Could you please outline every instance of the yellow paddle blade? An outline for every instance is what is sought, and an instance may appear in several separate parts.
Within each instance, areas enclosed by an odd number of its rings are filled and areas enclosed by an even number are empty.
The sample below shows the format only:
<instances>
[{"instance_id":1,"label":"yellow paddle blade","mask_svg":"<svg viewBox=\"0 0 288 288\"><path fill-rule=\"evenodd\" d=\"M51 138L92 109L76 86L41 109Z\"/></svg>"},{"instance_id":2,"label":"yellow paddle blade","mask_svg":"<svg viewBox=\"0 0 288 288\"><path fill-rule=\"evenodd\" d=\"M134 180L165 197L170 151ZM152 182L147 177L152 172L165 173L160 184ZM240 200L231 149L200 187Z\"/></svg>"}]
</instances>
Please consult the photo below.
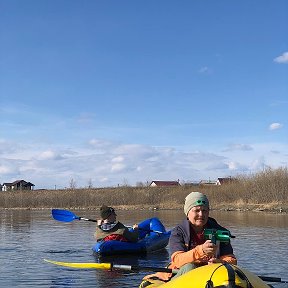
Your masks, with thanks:
<instances>
[{"instance_id":1,"label":"yellow paddle blade","mask_svg":"<svg viewBox=\"0 0 288 288\"><path fill-rule=\"evenodd\" d=\"M65 262L61 262L45 259L43 260L46 261L46 262L60 266L68 267L72 268L83 269L101 269L110 270L112 267L111 263L75 263Z\"/></svg>"}]
</instances>

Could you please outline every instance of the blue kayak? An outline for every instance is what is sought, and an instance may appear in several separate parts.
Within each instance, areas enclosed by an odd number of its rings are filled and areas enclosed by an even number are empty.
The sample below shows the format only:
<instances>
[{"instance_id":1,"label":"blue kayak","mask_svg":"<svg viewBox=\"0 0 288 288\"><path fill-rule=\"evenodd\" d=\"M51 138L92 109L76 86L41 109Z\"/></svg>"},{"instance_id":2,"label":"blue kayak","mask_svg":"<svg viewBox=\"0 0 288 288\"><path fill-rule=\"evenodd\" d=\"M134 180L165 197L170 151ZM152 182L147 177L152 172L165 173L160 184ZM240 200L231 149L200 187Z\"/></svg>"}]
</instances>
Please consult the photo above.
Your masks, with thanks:
<instances>
[{"instance_id":1,"label":"blue kayak","mask_svg":"<svg viewBox=\"0 0 288 288\"><path fill-rule=\"evenodd\" d=\"M100 255L128 254L145 253L153 252L165 248L168 244L169 238L172 231L166 231L165 227L158 218L149 218L138 224L139 230L139 241L135 243L112 240L110 241L100 241L95 244L92 249L94 252Z\"/></svg>"}]
</instances>

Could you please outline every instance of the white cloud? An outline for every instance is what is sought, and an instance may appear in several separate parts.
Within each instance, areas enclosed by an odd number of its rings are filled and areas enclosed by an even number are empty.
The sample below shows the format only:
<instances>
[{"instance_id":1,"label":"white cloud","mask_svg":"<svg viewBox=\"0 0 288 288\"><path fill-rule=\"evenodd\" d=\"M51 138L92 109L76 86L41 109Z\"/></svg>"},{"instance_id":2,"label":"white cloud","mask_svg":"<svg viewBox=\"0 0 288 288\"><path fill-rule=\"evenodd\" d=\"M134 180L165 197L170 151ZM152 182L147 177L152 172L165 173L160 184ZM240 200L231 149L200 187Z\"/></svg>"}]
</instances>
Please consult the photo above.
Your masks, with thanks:
<instances>
[{"instance_id":1,"label":"white cloud","mask_svg":"<svg viewBox=\"0 0 288 288\"><path fill-rule=\"evenodd\" d=\"M39 154L38 159L41 160L49 160L54 159L52 160L62 159L62 157L58 154L55 152L51 150L46 150L48 151L43 151L43 152Z\"/></svg>"},{"instance_id":2,"label":"white cloud","mask_svg":"<svg viewBox=\"0 0 288 288\"><path fill-rule=\"evenodd\" d=\"M119 163L124 161L124 157L122 156L118 156L116 157L115 157L112 159L112 163Z\"/></svg>"},{"instance_id":3,"label":"white cloud","mask_svg":"<svg viewBox=\"0 0 288 288\"><path fill-rule=\"evenodd\" d=\"M199 70L199 73L202 74L211 74L212 73L212 69L206 66L203 66L205 67L201 67Z\"/></svg>"},{"instance_id":4,"label":"white cloud","mask_svg":"<svg viewBox=\"0 0 288 288\"><path fill-rule=\"evenodd\" d=\"M88 186L90 179L95 187L101 187L114 186L123 183L123 179L131 185L141 182L156 180L198 181L202 179L213 179L256 171L263 168L263 163L273 167L288 162L287 145L282 145L278 143L270 143L236 144L230 145L228 150L223 153L223 149L218 151L214 149L212 153L204 149L197 151L186 148L184 152L174 147L157 147L137 144L120 144L116 142L94 139L92 147L85 145L81 146L75 145L69 148L58 145L44 144L33 141L30 145L14 148L2 141L2 152L0 164L0 179L2 183L22 179L29 181L36 185L35 189L42 188L59 188L69 187L69 182L72 178L79 188ZM253 146L253 156L249 151ZM280 152L276 154L271 152L271 150ZM98 154L100 146L102 152Z\"/></svg>"},{"instance_id":5,"label":"white cloud","mask_svg":"<svg viewBox=\"0 0 288 288\"><path fill-rule=\"evenodd\" d=\"M242 162L242 163L237 162L238 161L230 161L228 164L229 170L234 171L236 175L237 174L244 174L249 171L249 167L250 163L242 160ZM243 162L247 162L245 163L244 164Z\"/></svg>"},{"instance_id":6,"label":"white cloud","mask_svg":"<svg viewBox=\"0 0 288 288\"><path fill-rule=\"evenodd\" d=\"M251 145L245 144L231 144L227 147L229 148L224 149L223 152L234 151L249 151L253 150L253 147Z\"/></svg>"},{"instance_id":7,"label":"white cloud","mask_svg":"<svg viewBox=\"0 0 288 288\"><path fill-rule=\"evenodd\" d=\"M260 170L264 170L262 169L266 166L265 161L266 163L265 158L266 157L262 156L252 162L250 168L252 168L250 169L254 171L257 170L255 171Z\"/></svg>"},{"instance_id":8,"label":"white cloud","mask_svg":"<svg viewBox=\"0 0 288 288\"><path fill-rule=\"evenodd\" d=\"M10 174L12 171L9 167L2 165L0 167L0 174L6 175L4 174Z\"/></svg>"},{"instance_id":9,"label":"white cloud","mask_svg":"<svg viewBox=\"0 0 288 288\"><path fill-rule=\"evenodd\" d=\"M276 122L269 125L269 130L276 130L281 128L284 126L281 124Z\"/></svg>"},{"instance_id":10,"label":"white cloud","mask_svg":"<svg viewBox=\"0 0 288 288\"><path fill-rule=\"evenodd\" d=\"M111 170L113 172L118 172L122 171L126 168L125 164L121 163L116 163L112 165Z\"/></svg>"},{"instance_id":11,"label":"white cloud","mask_svg":"<svg viewBox=\"0 0 288 288\"><path fill-rule=\"evenodd\" d=\"M227 169L229 168L230 170L229 165L225 164L227 163L219 162L215 162L217 163L213 163L213 164L208 166L207 169L210 170L220 170Z\"/></svg>"},{"instance_id":12,"label":"white cloud","mask_svg":"<svg viewBox=\"0 0 288 288\"><path fill-rule=\"evenodd\" d=\"M283 54L279 56L274 59L274 62L288 64L288 52L284 52Z\"/></svg>"},{"instance_id":13,"label":"white cloud","mask_svg":"<svg viewBox=\"0 0 288 288\"><path fill-rule=\"evenodd\" d=\"M232 162L228 163L228 166L230 170L236 170L237 168L237 163L235 162Z\"/></svg>"},{"instance_id":14,"label":"white cloud","mask_svg":"<svg viewBox=\"0 0 288 288\"><path fill-rule=\"evenodd\" d=\"M111 146L111 142L106 140L100 139L91 139L88 143L95 148L104 148L108 146Z\"/></svg>"},{"instance_id":15,"label":"white cloud","mask_svg":"<svg viewBox=\"0 0 288 288\"><path fill-rule=\"evenodd\" d=\"M102 183L109 181L107 180L110 180L106 177L104 177L98 180Z\"/></svg>"}]
</instances>

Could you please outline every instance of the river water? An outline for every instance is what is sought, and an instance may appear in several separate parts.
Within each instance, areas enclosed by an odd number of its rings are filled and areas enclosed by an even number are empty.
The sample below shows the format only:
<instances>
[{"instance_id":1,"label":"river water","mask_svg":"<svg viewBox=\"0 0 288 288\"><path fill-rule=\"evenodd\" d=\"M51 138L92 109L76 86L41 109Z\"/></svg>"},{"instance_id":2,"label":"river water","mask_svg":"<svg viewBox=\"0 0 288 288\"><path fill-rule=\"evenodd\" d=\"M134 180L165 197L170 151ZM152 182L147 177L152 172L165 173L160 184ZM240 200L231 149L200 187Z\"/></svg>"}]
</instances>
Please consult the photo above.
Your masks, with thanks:
<instances>
[{"instance_id":1,"label":"river water","mask_svg":"<svg viewBox=\"0 0 288 288\"><path fill-rule=\"evenodd\" d=\"M83 287L87 288L130 287L137 287L147 272L91 270L79 270L57 266L43 261L44 258L52 260L68 262L94 262L100 260L93 254L91 249L94 243L93 235L95 223L81 220L75 220L69 223L60 222L53 219L50 210L0 210L1 227L0 234L0 287ZM287 270L288 264L288 254L287 250L288 240L288 215L278 214L270 214L250 212L229 212L211 211L210 216L216 218L219 223L229 229L236 238L231 241L238 260L238 265L260 275L275 277L280 277L284 280L288 280ZM118 219L127 225L132 225L147 218L156 217L160 218L168 231L182 220L184 215L182 211L175 211L117 211ZM168 251L164 250L163 252L142 256L123 256L103 260L107 262L112 261L118 264L126 264L144 266L164 267L169 261ZM76 215L93 219L97 219L97 211L83 211L73 211ZM288 284L274 283L274 287L288 288Z\"/></svg>"}]
</instances>

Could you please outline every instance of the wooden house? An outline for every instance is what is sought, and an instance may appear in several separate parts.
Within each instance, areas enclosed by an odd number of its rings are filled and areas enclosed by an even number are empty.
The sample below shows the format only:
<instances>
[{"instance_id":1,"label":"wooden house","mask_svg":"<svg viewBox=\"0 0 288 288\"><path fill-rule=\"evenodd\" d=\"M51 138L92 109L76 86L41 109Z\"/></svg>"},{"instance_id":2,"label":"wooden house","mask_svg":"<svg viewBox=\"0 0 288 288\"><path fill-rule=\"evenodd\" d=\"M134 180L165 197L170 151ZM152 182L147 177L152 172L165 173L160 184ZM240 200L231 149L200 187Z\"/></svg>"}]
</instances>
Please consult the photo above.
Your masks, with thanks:
<instances>
[{"instance_id":1,"label":"wooden house","mask_svg":"<svg viewBox=\"0 0 288 288\"><path fill-rule=\"evenodd\" d=\"M23 190L33 190L33 188L35 185L30 182L27 182L23 180L17 180L11 183L3 183L2 187L2 191L6 191Z\"/></svg>"}]
</instances>

